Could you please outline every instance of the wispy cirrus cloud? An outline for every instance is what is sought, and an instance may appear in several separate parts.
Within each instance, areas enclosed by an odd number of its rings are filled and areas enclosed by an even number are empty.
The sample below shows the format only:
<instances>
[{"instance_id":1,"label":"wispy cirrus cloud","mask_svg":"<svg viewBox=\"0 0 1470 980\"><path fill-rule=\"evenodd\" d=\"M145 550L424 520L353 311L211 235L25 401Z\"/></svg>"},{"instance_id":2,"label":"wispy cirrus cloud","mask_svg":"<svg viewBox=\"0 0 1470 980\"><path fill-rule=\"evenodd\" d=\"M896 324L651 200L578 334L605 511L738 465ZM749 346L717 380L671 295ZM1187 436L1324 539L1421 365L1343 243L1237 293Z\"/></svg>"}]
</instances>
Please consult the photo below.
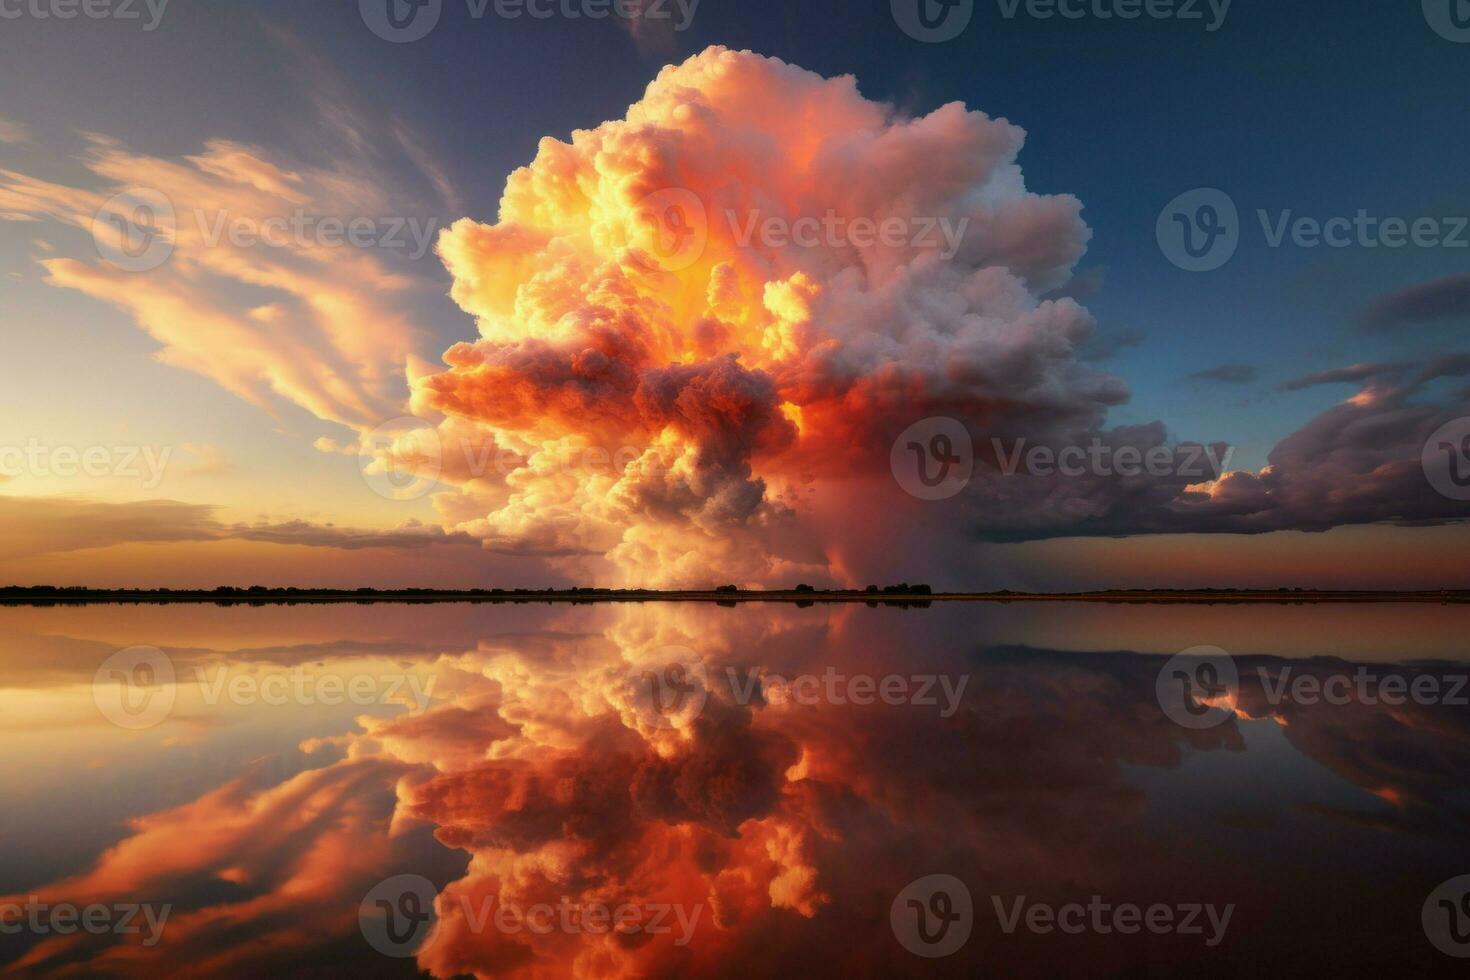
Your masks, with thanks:
<instances>
[{"instance_id":1,"label":"wispy cirrus cloud","mask_svg":"<svg viewBox=\"0 0 1470 980\"><path fill-rule=\"evenodd\" d=\"M318 418L360 428L400 414L407 392L403 366L414 351L418 335L406 307L415 281L372 252L308 237L294 238L283 229L298 216L333 216L339 221L386 219L402 212L384 191L366 179L332 171L287 167L262 149L225 141L210 141L199 154L175 160L131 151L112 141L94 137L83 162L102 183L101 190L67 186L0 169L0 214L34 221L53 220L102 237L114 233L100 223L99 213L118 192L139 188L166 199L174 214L160 231L172 238L172 254L157 268L133 272L97 259L56 256L40 259L50 285L79 291L124 310L161 345L158 360L209 377L233 393L275 414L283 401L305 409ZM282 229L279 245L232 237L232 227L245 227L260 235L271 229Z\"/></svg>"},{"instance_id":2,"label":"wispy cirrus cloud","mask_svg":"<svg viewBox=\"0 0 1470 980\"><path fill-rule=\"evenodd\" d=\"M229 139L205 139L193 154L163 155L87 132L83 149L54 172L88 171L89 178L62 181L0 168L0 220L23 221L42 230L31 232L48 284L81 292L123 310L161 345L156 357L162 362L209 377L231 392L276 416L292 407L361 432L405 413L408 394L406 364L438 346L426 343L419 322L423 302L442 291L442 272L434 262L415 263L428 252L441 225L462 212L455 185L411 123L364 103L352 86L324 65L310 46L283 28L265 25L277 52L277 69L294 78L303 94L303 110L283 119L283 145L269 148ZM115 194L138 191L167 210L144 224L169 249L163 262L135 272L98 258L137 244L114 229ZM96 240L77 247L74 235L53 234L46 224L73 228ZM26 128L0 119L0 139L27 137Z\"/></svg>"}]
</instances>

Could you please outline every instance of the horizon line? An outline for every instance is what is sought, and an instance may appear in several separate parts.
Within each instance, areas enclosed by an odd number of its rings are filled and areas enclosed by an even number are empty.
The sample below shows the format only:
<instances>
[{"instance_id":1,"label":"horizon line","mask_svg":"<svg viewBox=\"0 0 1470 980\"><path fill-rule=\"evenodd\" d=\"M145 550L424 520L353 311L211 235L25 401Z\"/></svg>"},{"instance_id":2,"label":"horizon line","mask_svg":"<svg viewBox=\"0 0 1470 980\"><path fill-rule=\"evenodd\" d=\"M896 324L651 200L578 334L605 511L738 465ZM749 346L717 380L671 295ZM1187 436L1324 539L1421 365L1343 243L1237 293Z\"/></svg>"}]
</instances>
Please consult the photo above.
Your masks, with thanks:
<instances>
[{"instance_id":1,"label":"horizon line","mask_svg":"<svg viewBox=\"0 0 1470 980\"><path fill-rule=\"evenodd\" d=\"M746 602L802 603L861 603L924 607L934 602L998 602L1225 603L1470 602L1470 589L1328 589L1297 587L1257 588L1122 588L1068 592L1025 592L1005 590L935 592L927 584L835 589L818 589L804 584L790 589L742 589L732 586L710 589L668 589L583 587L438 589L434 588L357 588L247 587L219 586L212 589L134 588L99 588L80 586L0 586L0 604L57 603L125 604L154 603L280 604L285 603L466 603L479 604L540 602L576 604L634 602L713 602L730 605Z\"/></svg>"}]
</instances>

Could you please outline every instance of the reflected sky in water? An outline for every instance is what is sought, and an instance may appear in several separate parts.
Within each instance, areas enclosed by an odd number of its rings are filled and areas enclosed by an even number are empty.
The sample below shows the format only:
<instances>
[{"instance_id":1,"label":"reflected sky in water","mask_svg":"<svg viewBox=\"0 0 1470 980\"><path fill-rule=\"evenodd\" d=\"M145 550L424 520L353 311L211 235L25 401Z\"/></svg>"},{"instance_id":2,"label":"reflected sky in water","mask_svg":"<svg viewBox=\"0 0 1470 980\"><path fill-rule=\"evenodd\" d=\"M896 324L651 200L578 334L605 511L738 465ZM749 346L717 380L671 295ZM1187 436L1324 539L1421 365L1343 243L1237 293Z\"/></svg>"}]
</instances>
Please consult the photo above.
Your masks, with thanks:
<instances>
[{"instance_id":1,"label":"reflected sky in water","mask_svg":"<svg viewBox=\"0 0 1470 980\"><path fill-rule=\"evenodd\" d=\"M1470 871L1470 716L1457 683L1470 660L1469 609L1429 605L1266 606L946 605L931 607L631 605L0 608L0 776L7 786L0 849L0 904L151 905L170 909L159 936L25 929L0 935L0 961L21 976L276 975L630 977L755 975L1076 976L1375 974L1451 975L1465 966L1430 943L1420 913L1437 885ZM1037 931L1008 921L1015 908L1099 904L1230 909L1228 924L1200 931ZM1190 704L1220 708L1221 723L1192 729L1175 721L1161 702L1159 674L1174 654L1203 644L1228 650L1240 683ZM155 649L176 677L134 694L168 699L158 724L134 730L109 721L112 675L96 676L120 649ZM1340 677L1433 682L1435 698L1310 697L1317 686ZM944 957L914 934L920 911L931 939L947 915L967 938ZM951 884L940 902L925 881L939 874L962 883L968 902ZM403 896L405 879L430 889L420 905Z\"/></svg>"}]
</instances>

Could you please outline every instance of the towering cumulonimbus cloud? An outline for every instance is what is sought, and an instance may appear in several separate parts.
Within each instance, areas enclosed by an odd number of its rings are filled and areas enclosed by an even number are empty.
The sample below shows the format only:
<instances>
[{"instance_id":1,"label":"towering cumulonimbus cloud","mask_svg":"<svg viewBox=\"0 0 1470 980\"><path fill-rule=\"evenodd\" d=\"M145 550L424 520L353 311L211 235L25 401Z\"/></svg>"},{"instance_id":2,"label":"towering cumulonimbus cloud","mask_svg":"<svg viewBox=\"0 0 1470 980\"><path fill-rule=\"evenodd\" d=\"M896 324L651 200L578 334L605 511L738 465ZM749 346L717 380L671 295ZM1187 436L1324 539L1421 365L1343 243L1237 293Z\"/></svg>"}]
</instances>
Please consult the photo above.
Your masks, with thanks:
<instances>
[{"instance_id":1,"label":"towering cumulonimbus cloud","mask_svg":"<svg viewBox=\"0 0 1470 980\"><path fill-rule=\"evenodd\" d=\"M503 476L443 471L462 493L439 501L447 517L497 550L605 559L623 580L645 586L708 585L713 577L748 583L849 579L865 571L830 527L835 515L910 505L887 471L892 441L910 424L936 414L963 419L976 435L1040 435L1099 426L1106 407L1128 397L1121 381L1082 365L1076 350L1094 330L1091 316L1073 300L1039 298L1067 283L1089 237L1077 198L1028 192L1016 161L1025 135L1017 126L954 103L915 119L861 96L852 77L825 78L774 59L715 47L661 73L622 119L574 133L569 144L545 138L534 162L510 176L495 224L463 219L442 234L438 250L454 278L453 299L478 322L480 338L448 350L445 371L413 379L415 411L444 413L445 461L476 457L492 442Z\"/></svg>"}]
</instances>

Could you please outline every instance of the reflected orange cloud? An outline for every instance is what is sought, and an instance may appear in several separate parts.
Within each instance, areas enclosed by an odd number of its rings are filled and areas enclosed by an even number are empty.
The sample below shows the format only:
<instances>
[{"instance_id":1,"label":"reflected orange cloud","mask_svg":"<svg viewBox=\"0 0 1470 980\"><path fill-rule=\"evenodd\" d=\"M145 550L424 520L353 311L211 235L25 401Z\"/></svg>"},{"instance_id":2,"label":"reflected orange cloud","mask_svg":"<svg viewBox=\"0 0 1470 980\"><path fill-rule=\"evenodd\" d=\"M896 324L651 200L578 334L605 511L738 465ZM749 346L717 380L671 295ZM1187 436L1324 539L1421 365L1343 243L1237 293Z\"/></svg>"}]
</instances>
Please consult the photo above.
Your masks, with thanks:
<instances>
[{"instance_id":1,"label":"reflected orange cloud","mask_svg":"<svg viewBox=\"0 0 1470 980\"><path fill-rule=\"evenodd\" d=\"M348 927L354 911L341 903L343 887L354 880L368 887L396 849L392 828L395 783L410 771L387 760L348 761L303 773L278 785L262 785L263 774L238 778L189 804L132 821L131 835L101 856L90 872L0 900L0 904L28 902L33 895L48 903L147 903L170 908L158 945L82 933L44 938L11 967L18 970L43 970L50 976L144 975L219 976L264 969L283 950L303 947Z\"/></svg>"},{"instance_id":2,"label":"reflected orange cloud","mask_svg":"<svg viewBox=\"0 0 1470 980\"><path fill-rule=\"evenodd\" d=\"M1344 827L1366 824L1413 835L1453 819L1460 768L1470 762L1470 728L1451 710L1264 704L1254 667L1323 671L1322 661L1241 657L1240 714L1214 730L1187 731L1162 714L1154 689L1163 654L1071 652L976 640L975 626L996 638L1008 630L1009 609L987 620L949 610L752 607L736 611L652 605L404 614L423 617L422 642L444 644L442 654L412 654L438 681L428 712L361 717L354 731L308 742L317 767L279 782L262 768L180 807L142 817L88 870L35 891L49 899L172 901L176 911L157 950L56 936L28 951L25 963L145 974L165 966L184 975L218 975L319 956L325 942L372 958L356 934L358 902L381 879L426 868L438 853L436 920L417 954L417 966L437 977L631 977L762 973L807 962L815 972L903 971L914 963L886 930L887 903L921 873L954 873L980 894L1170 896L1182 886L1148 858L1161 844L1145 827L1154 802L1138 771L1177 781L1243 754L1261 765L1259 724L1358 791L1350 801L1285 800L1250 819L1265 827L1305 806ZM777 697L777 680L828 671L879 678L915 674L966 678L963 696L951 714L920 702L862 704L850 699ZM331 661L383 631L347 610L252 610L280 624L271 656L283 662ZM1189 898L1226 893L1241 899L1242 922L1270 914L1270 903L1246 902L1237 862L1202 859L1191 869ZM658 906L681 909L688 931L603 930L578 909ZM553 929L497 926L496 909L571 908ZM1001 935L980 935L942 971L957 976L996 960ZM1103 973L1128 967L1130 947L1097 943L1085 961ZM342 623L343 651L335 655L306 642ZM1077 960L1050 946L1026 951L1067 971ZM169 622L163 611L132 610L122 620ZM172 627L180 639L205 627L186 615ZM1190 950L1159 947L1164 962L1185 962ZM1075 627L1095 610L1062 606ZM1132 611L1143 636L1156 611ZM694 700L676 706L666 697L676 686ZM100 609L93 632L117 632Z\"/></svg>"}]
</instances>

